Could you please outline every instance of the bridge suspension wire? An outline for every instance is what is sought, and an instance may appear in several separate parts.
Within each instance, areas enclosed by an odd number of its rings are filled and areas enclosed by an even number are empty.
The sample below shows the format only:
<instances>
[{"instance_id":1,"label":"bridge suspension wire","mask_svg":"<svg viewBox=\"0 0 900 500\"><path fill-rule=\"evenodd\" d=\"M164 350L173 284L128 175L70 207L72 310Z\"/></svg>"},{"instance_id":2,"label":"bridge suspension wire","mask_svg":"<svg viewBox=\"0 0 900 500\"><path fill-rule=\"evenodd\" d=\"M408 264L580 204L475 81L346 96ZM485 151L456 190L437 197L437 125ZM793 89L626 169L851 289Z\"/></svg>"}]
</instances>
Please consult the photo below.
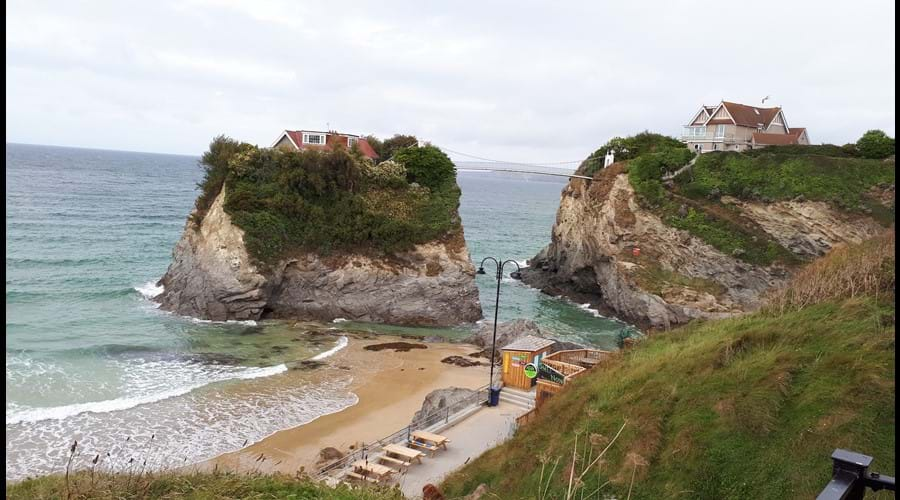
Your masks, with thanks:
<instances>
[{"instance_id":1,"label":"bridge suspension wire","mask_svg":"<svg viewBox=\"0 0 900 500\"><path fill-rule=\"evenodd\" d=\"M581 160L535 163L530 163L510 161L492 159L457 151L439 145L435 145L444 152L493 163L531 167L548 167L554 165L569 165L582 163L582 160ZM593 159L588 159L583 161L599 160L599 158Z\"/></svg>"}]
</instances>

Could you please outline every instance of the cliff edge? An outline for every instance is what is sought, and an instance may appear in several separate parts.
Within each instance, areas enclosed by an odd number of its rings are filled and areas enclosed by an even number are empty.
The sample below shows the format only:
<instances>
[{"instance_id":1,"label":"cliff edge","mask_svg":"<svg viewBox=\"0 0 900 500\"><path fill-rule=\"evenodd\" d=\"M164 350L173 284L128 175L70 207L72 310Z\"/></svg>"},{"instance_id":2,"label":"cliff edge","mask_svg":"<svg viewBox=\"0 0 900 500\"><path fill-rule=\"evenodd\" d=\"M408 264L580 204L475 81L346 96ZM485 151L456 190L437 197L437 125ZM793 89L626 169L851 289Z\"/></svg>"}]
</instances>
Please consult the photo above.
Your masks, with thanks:
<instances>
[{"instance_id":1,"label":"cliff edge","mask_svg":"<svg viewBox=\"0 0 900 500\"><path fill-rule=\"evenodd\" d=\"M862 165L833 164L828 171L819 171L809 184L818 186L842 180L829 177L854 176L854 172L835 173L837 168L872 168L868 176L858 176L860 199L890 212L890 221L876 219L865 205L853 210L785 190L780 199L766 194L766 185L747 181L744 186L715 184L719 177L734 177L716 170L743 155L714 153L700 158L692 171L675 182L659 181L658 192L648 188L645 178L640 178L641 158L620 162L595 172L592 180L572 179L563 191L550 244L537 254L523 273L523 281L550 294L567 296L579 302L587 302L607 313L646 328L667 329L695 318L721 318L757 309L770 289L783 286L798 265L822 255L839 243L858 243L880 233L893 223L893 164L861 159ZM767 161L768 175L777 179L783 172L776 166L800 159L761 155L748 159L747 170L761 169L760 159ZM653 175L681 166L660 164ZM658 197L644 196L636 191L634 184Z\"/></svg>"}]
</instances>

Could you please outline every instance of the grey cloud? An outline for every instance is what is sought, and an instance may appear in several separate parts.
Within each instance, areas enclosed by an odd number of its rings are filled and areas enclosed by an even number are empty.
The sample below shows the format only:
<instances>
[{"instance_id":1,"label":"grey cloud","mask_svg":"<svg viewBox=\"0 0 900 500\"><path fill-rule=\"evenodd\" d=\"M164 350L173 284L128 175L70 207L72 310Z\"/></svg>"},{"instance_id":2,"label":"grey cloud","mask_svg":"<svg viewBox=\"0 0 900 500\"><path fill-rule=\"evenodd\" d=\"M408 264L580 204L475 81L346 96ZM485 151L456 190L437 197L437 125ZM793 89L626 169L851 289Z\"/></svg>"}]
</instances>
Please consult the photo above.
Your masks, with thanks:
<instances>
[{"instance_id":1,"label":"grey cloud","mask_svg":"<svg viewBox=\"0 0 900 500\"><path fill-rule=\"evenodd\" d=\"M842 143L854 140L869 127L894 132L894 4L888 1L828 2L757 2L752 5L723 3L711 10L708 3L691 0L648 2L349 2L338 5L287 0L200 0L161 2L120 2L100 0L88 3L15 0L7 6L7 141L198 154L218 132L267 146L282 128L332 128L384 136L406 131L458 151L513 161L546 162L580 160L610 137L648 129L674 135L701 103L712 104L723 98L754 103L767 94L784 107L789 123L808 127L813 141Z\"/></svg>"}]
</instances>

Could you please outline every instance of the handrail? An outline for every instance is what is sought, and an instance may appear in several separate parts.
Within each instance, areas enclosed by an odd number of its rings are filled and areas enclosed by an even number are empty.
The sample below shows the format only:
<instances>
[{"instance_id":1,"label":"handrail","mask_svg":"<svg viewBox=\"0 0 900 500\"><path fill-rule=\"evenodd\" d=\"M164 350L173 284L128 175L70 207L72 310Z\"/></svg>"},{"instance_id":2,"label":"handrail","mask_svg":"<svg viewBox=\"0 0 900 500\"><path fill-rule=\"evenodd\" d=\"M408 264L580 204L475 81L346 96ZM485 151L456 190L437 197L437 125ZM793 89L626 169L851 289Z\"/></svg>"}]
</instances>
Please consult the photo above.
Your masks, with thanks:
<instances>
[{"instance_id":1,"label":"handrail","mask_svg":"<svg viewBox=\"0 0 900 500\"><path fill-rule=\"evenodd\" d=\"M895 491L895 478L868 471L873 459L869 456L842 449L836 449L831 456L833 462L832 469L832 479L818 496L816 500L863 500L867 488L877 491L884 489L890 491Z\"/></svg>"},{"instance_id":2,"label":"handrail","mask_svg":"<svg viewBox=\"0 0 900 500\"><path fill-rule=\"evenodd\" d=\"M345 469L354 462L367 457L369 453L379 450L389 444L407 440L413 431L430 427L436 424L442 420L448 422L450 418L478 405L486 403L489 385L485 385L476 389L473 394L451 405L437 410L415 420L407 426L384 437L363 445L358 449L333 462L324 465L315 472L314 477L321 480L334 471Z\"/></svg>"}]
</instances>

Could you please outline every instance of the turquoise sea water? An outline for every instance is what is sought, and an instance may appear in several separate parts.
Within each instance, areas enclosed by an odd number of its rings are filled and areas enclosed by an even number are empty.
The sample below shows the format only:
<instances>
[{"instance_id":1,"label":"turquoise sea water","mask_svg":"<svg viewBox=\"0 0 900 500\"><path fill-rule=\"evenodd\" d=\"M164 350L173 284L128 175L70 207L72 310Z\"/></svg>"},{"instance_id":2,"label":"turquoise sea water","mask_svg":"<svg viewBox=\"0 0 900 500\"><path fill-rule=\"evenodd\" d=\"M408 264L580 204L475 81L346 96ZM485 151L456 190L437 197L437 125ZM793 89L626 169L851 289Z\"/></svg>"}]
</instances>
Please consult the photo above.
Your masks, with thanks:
<instances>
[{"instance_id":1,"label":"turquoise sea water","mask_svg":"<svg viewBox=\"0 0 900 500\"><path fill-rule=\"evenodd\" d=\"M313 376L291 368L298 361L324 356L343 345L342 330L357 329L377 332L460 337L465 329L408 329L361 324L208 323L161 312L146 298L159 291L153 285L165 271L195 197L200 173L196 157L7 144L6 161L7 258L6 302L7 480L62 469L70 441L78 439L86 461L96 453L110 452L109 460L126 460L136 441L153 449L154 466L179 464L207 458L355 403L356 397L346 389L351 377L343 370L323 371ZM461 171L458 180L463 192L460 211L473 261L488 256L524 262L548 242L564 178ZM563 338L612 349L620 324L564 300L548 297L518 282L502 280L500 319L529 318ZM485 317L493 318L495 283L490 275L478 277Z\"/></svg>"}]
</instances>

